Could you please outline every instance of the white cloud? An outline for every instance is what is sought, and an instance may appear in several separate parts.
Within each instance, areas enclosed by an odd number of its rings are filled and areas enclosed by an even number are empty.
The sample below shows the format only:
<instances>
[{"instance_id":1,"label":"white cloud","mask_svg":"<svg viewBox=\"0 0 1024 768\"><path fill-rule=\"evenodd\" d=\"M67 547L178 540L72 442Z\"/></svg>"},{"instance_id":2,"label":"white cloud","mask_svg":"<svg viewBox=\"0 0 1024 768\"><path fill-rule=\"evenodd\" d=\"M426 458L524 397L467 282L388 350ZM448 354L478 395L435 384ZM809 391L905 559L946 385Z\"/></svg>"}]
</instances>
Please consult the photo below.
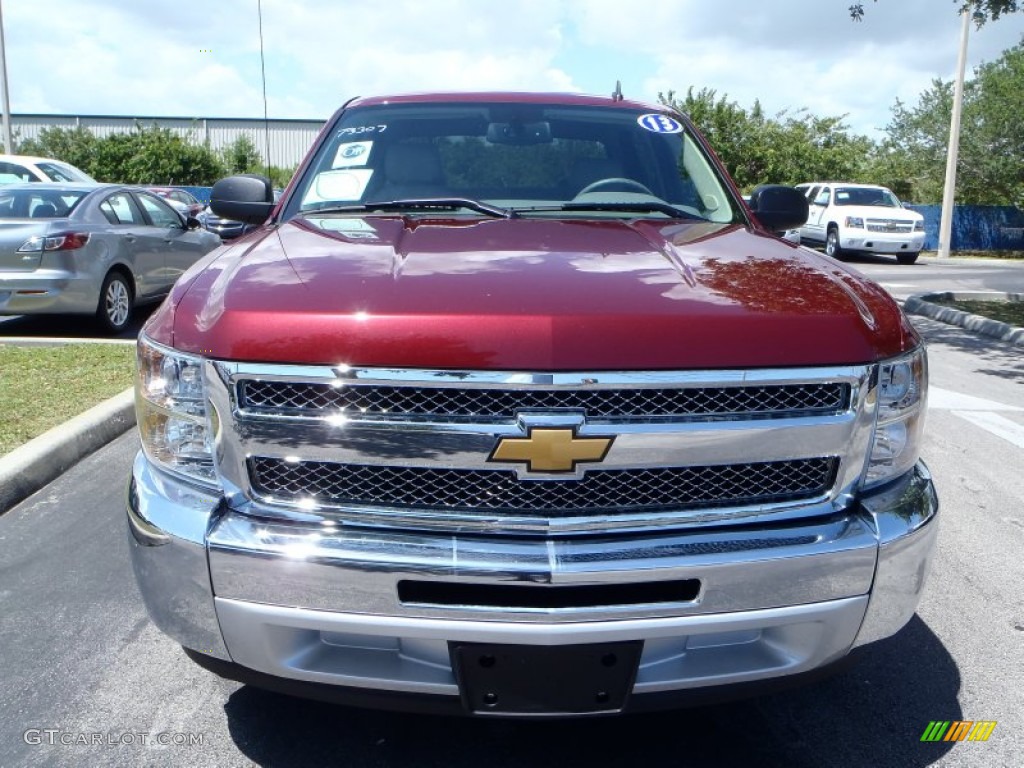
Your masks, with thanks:
<instances>
[{"instance_id":1,"label":"white cloud","mask_svg":"<svg viewBox=\"0 0 1024 768\"><path fill-rule=\"evenodd\" d=\"M961 26L952 1L946 9L936 0L885 0L868 4L865 22L851 22L846 3L818 0L738 0L711 6L704 0L685 0L657 4L643 13L624 13L618 0L573 0L579 37L590 46L604 46L618 55L643 54L651 57L656 65L643 82L643 98L654 99L660 91L709 88L748 108L758 99L769 114L806 108L819 116L847 115L847 124L855 131L876 137L889 121L896 98L913 103L935 78L953 78ZM970 65L997 59L1002 51L1018 43L1024 33L1024 14L1015 14L971 32Z\"/></svg>"},{"instance_id":2,"label":"white cloud","mask_svg":"<svg viewBox=\"0 0 1024 768\"><path fill-rule=\"evenodd\" d=\"M952 77L960 31L953 0L880 0L867 6L867 19L860 25L849 20L846 2L815 0L737 0L715 4L702 0L676 0L629 6L618 0L526 0L498 5L460 0L396 0L378 4L341 0L263 0L269 109L271 116L325 118L350 96L425 90L511 89L609 91L609 73L621 68L631 74L626 93L653 101L659 91L709 87L748 107L758 98L769 113L806 107L818 115L849 115L848 124L861 133L885 126L896 97L912 103L935 77ZM173 0L7 0L5 11L12 106L15 112L258 117L263 112L256 0L221 0L196 7ZM994 59L1024 34L1024 14L1015 14L972 33L970 64Z\"/></svg>"},{"instance_id":3,"label":"white cloud","mask_svg":"<svg viewBox=\"0 0 1024 768\"><path fill-rule=\"evenodd\" d=\"M578 90L571 76L552 64L561 47L562 3L528 1L514 6L515 12L493 13L484 6L457 0L427 3L403 1L356 9L352 3L301 5L277 1L264 12L268 22L267 45L276 52L268 56L270 63L284 50L305 81L329 87L337 104L345 96L429 90L504 89L539 90Z\"/></svg>"}]
</instances>

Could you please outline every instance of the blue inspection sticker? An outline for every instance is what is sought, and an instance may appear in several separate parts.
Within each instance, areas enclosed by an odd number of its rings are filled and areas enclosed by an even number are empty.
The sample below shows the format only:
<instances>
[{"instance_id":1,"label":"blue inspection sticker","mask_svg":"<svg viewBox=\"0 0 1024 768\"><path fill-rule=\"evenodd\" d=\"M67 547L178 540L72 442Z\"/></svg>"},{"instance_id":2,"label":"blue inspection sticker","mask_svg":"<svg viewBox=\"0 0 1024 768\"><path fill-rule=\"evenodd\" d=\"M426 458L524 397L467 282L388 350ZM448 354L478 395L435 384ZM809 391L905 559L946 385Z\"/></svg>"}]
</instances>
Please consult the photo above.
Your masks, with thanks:
<instances>
[{"instance_id":1,"label":"blue inspection sticker","mask_svg":"<svg viewBox=\"0 0 1024 768\"><path fill-rule=\"evenodd\" d=\"M366 165L374 143L373 141L366 140L345 142L339 144L331 169L346 168Z\"/></svg>"},{"instance_id":2,"label":"blue inspection sticker","mask_svg":"<svg viewBox=\"0 0 1024 768\"><path fill-rule=\"evenodd\" d=\"M667 115L656 113L649 113L639 116L637 119L638 124L643 128L651 132L672 134L683 132L683 125L677 120Z\"/></svg>"}]
</instances>

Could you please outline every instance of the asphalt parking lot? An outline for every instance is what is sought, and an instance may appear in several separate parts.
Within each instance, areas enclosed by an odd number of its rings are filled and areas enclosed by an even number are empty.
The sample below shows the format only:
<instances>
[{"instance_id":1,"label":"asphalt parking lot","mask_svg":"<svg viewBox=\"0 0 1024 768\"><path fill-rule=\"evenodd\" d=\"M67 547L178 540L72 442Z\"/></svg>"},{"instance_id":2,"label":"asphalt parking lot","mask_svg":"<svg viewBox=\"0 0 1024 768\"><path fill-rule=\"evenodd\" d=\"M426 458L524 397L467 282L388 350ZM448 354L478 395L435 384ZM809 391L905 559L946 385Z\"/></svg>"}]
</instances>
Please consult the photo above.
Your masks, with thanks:
<instances>
[{"instance_id":1,"label":"asphalt parking lot","mask_svg":"<svg viewBox=\"0 0 1024 768\"><path fill-rule=\"evenodd\" d=\"M98 326L90 316L79 317L54 315L32 316L0 316L0 342L7 338L41 339L50 338L91 339L89 338L129 340L135 339L148 318L159 305L154 303L138 307L135 316L130 324L122 333L112 336L101 334Z\"/></svg>"}]
</instances>

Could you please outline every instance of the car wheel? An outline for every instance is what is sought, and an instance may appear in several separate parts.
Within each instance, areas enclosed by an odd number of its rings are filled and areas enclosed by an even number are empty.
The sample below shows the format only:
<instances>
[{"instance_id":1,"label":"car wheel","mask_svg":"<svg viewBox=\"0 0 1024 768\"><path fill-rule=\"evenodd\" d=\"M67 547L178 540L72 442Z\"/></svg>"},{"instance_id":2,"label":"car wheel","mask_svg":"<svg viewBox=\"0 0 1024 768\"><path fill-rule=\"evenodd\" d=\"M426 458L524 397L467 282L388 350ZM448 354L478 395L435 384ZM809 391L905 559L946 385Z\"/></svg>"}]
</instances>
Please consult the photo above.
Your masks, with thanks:
<instances>
[{"instance_id":1,"label":"car wheel","mask_svg":"<svg viewBox=\"0 0 1024 768\"><path fill-rule=\"evenodd\" d=\"M908 253L897 253L897 262L902 265L909 265L913 264L918 260L919 252Z\"/></svg>"},{"instance_id":2,"label":"car wheel","mask_svg":"<svg viewBox=\"0 0 1024 768\"><path fill-rule=\"evenodd\" d=\"M825 246L825 254L830 257L834 258L838 258L843 254L840 245L838 229L834 226L830 226L827 232Z\"/></svg>"},{"instance_id":3,"label":"car wheel","mask_svg":"<svg viewBox=\"0 0 1024 768\"><path fill-rule=\"evenodd\" d=\"M102 328L109 333L116 334L122 332L129 324L133 315L133 299L131 286L123 274L119 272L111 272L106 276L101 289L99 302L97 310L97 318Z\"/></svg>"}]
</instances>

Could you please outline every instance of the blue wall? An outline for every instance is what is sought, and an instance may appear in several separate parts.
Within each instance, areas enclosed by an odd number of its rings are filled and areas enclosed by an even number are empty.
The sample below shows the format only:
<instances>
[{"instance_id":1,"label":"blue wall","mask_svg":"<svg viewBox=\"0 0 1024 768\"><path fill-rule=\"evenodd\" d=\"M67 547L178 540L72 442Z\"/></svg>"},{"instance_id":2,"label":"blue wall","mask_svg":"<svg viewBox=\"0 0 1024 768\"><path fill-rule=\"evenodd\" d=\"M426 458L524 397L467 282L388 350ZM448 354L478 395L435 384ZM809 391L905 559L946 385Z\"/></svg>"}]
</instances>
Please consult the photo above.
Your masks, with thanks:
<instances>
[{"instance_id":1,"label":"blue wall","mask_svg":"<svg viewBox=\"0 0 1024 768\"><path fill-rule=\"evenodd\" d=\"M178 185L177 187L191 193L197 200L205 205L209 203L210 195L212 187L182 186Z\"/></svg>"},{"instance_id":2,"label":"blue wall","mask_svg":"<svg viewBox=\"0 0 1024 768\"><path fill-rule=\"evenodd\" d=\"M958 206L954 206L950 250L1024 250L1024 211L1012 206ZM937 250L938 246L941 211L940 205L907 205L907 208L917 211L924 216L926 236L925 250Z\"/></svg>"}]
</instances>

